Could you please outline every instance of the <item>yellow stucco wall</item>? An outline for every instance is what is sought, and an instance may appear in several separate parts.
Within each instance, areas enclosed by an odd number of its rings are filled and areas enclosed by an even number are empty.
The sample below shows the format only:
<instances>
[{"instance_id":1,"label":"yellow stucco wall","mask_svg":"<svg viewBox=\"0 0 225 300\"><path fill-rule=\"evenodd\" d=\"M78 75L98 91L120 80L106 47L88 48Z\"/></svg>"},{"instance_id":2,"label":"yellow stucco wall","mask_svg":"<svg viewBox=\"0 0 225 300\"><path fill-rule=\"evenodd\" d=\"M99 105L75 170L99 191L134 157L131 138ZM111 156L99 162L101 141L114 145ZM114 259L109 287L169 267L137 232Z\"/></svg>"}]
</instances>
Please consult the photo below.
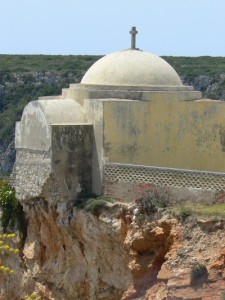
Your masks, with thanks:
<instances>
[{"instance_id":1,"label":"yellow stucco wall","mask_svg":"<svg viewBox=\"0 0 225 300\"><path fill-rule=\"evenodd\" d=\"M133 164L199 170L221 172L225 172L225 103L221 102L204 100L198 101L173 101L161 98L150 101L104 101L104 145L106 161Z\"/></svg>"}]
</instances>

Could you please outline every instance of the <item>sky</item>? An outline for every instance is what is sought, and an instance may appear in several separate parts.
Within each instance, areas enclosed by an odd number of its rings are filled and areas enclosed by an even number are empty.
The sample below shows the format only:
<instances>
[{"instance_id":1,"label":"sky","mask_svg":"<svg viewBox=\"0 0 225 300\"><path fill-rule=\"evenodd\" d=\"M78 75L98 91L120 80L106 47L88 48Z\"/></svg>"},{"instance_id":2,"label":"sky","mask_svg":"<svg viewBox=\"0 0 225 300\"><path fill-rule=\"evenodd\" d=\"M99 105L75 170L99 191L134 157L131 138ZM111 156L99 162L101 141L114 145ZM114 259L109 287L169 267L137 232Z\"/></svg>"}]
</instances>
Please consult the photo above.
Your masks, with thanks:
<instances>
[{"instance_id":1,"label":"sky","mask_svg":"<svg viewBox=\"0 0 225 300\"><path fill-rule=\"evenodd\" d=\"M225 0L0 0L0 54L39 54L82 55L86 54L93 55L103 55L124 49L130 48L130 42L131 38L129 33L131 26L136 26L138 31L137 40L137 47L142 50L151 52L160 55L185 56L225 56Z\"/></svg>"}]
</instances>

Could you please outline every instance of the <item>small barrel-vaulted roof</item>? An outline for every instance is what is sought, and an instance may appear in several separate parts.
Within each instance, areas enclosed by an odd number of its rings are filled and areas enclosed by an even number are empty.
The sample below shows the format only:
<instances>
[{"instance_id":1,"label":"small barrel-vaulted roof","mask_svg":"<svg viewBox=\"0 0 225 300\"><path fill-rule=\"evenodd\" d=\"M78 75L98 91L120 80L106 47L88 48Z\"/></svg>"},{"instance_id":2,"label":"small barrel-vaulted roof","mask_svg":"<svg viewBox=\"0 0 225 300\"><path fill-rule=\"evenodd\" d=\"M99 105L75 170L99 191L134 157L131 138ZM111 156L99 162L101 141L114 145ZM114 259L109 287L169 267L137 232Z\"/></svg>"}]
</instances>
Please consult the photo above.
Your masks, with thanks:
<instances>
[{"instance_id":1,"label":"small barrel-vaulted roof","mask_svg":"<svg viewBox=\"0 0 225 300\"><path fill-rule=\"evenodd\" d=\"M83 108L80 104L75 101L71 99L53 99L49 100L38 100L29 102L24 109L21 121L16 123L16 139L15 137L16 148L25 148L35 150L45 151L49 151L51 144L51 125L56 123L59 124L64 124L85 123L85 116Z\"/></svg>"}]
</instances>

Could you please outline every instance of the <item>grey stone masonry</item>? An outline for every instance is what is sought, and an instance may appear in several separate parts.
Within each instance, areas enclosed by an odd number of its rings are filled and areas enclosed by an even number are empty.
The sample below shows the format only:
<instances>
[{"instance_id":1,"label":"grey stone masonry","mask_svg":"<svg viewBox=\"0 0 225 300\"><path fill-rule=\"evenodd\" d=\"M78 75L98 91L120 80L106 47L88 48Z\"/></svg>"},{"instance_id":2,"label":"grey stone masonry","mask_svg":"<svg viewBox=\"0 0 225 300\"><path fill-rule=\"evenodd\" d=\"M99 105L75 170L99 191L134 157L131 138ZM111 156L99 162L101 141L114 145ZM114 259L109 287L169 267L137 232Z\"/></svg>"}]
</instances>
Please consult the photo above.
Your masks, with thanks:
<instances>
[{"instance_id":1,"label":"grey stone masonry","mask_svg":"<svg viewBox=\"0 0 225 300\"><path fill-rule=\"evenodd\" d=\"M89 124L54 124L51 129L52 133L52 142L50 151L42 151L27 149L17 149L17 156L14 171L15 175L16 195L21 202L27 202L31 203L41 198L45 199L50 205L56 205L60 202L74 202L79 194L86 193L91 193L92 189L92 152L93 126Z\"/></svg>"},{"instance_id":2,"label":"grey stone masonry","mask_svg":"<svg viewBox=\"0 0 225 300\"><path fill-rule=\"evenodd\" d=\"M51 163L51 152L40 151L27 149L17 149L16 158L16 163L14 168L16 187L16 196L19 200L23 201L27 201L41 196L43 186L50 176L52 170Z\"/></svg>"}]
</instances>

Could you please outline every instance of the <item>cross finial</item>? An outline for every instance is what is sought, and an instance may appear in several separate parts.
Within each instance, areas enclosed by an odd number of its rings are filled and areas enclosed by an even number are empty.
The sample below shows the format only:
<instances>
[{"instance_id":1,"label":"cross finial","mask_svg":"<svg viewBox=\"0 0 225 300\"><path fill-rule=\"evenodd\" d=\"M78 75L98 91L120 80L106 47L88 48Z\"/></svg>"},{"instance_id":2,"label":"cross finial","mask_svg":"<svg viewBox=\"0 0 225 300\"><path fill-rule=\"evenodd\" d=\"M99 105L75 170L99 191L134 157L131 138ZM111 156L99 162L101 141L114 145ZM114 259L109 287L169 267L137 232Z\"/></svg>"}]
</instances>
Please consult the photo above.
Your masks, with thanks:
<instances>
[{"instance_id":1,"label":"cross finial","mask_svg":"<svg viewBox=\"0 0 225 300\"><path fill-rule=\"evenodd\" d=\"M131 49L136 49L136 35L138 32L136 29L136 27L132 27L130 32L131 36Z\"/></svg>"}]
</instances>

